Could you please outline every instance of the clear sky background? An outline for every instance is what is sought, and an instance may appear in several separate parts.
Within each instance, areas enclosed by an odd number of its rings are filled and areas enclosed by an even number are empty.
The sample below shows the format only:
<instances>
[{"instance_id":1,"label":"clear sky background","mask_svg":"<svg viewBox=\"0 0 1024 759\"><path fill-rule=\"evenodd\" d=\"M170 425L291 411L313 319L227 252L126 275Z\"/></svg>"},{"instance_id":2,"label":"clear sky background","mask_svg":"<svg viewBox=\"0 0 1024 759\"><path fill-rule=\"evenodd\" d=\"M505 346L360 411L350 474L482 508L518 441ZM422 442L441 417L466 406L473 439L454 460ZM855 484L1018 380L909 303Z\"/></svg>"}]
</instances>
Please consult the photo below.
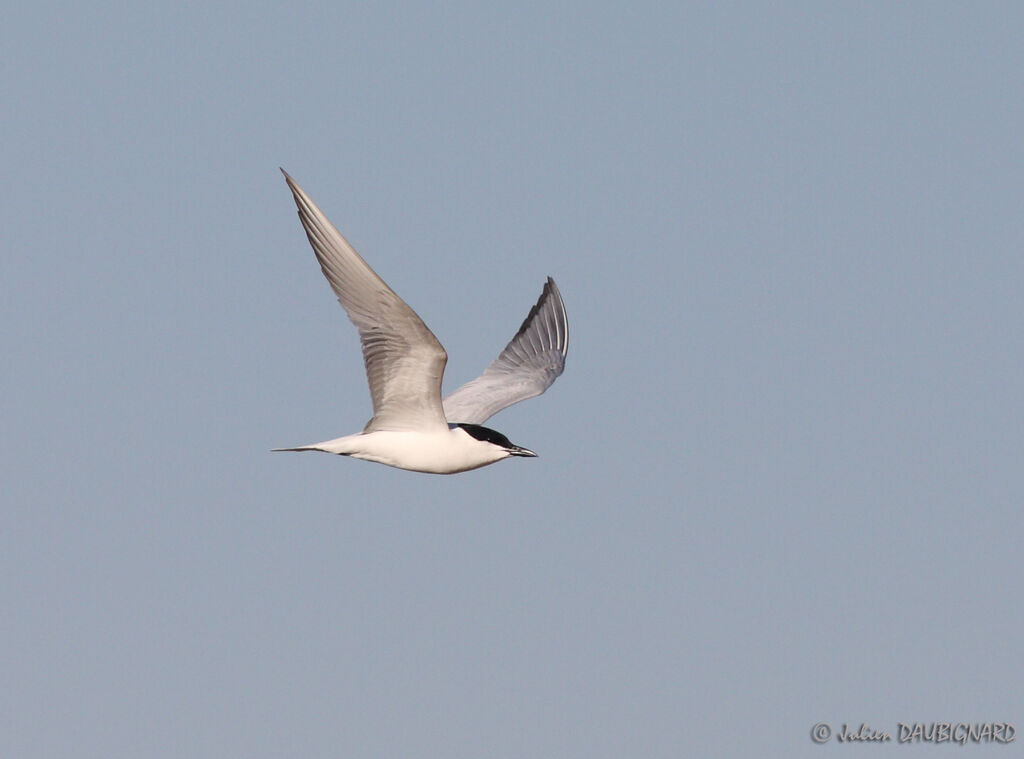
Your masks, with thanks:
<instances>
[{"instance_id":1,"label":"clear sky background","mask_svg":"<svg viewBox=\"0 0 1024 759\"><path fill-rule=\"evenodd\" d=\"M810 743L816 721L896 731L899 721L1024 721L1022 498L1024 491L1024 10L1016 3L41 3L13 3L0 26L3 76L0 433L0 756L21 758L202 757L821 757L859 749ZM449 349L448 390L477 375L510 338L551 274L565 296L572 334L566 372L546 395L500 413L490 424L540 454L453 477L420 475L338 457L267 452L361 430L371 411L356 335L318 270L277 166L286 168ZM936 753L890 743L881 753Z\"/></svg>"}]
</instances>

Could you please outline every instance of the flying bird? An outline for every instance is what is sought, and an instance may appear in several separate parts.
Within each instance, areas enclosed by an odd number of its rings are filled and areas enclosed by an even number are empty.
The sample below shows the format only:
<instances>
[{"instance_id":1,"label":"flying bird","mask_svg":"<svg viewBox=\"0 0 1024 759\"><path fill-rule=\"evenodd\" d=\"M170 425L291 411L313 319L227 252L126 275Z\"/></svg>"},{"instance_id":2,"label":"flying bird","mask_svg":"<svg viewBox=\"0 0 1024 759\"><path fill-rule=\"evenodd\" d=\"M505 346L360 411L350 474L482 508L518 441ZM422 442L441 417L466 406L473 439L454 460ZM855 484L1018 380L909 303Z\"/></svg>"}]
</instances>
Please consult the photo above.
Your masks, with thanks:
<instances>
[{"instance_id":1,"label":"flying bird","mask_svg":"<svg viewBox=\"0 0 1024 759\"><path fill-rule=\"evenodd\" d=\"M359 333L374 414L361 432L319 443L274 451L319 451L372 461L403 469L434 474L452 474L475 469L509 457L535 457L536 453L510 442L506 436L481 424L500 410L544 392L563 371L568 347L568 328L565 307L555 282L548 276L540 297L513 338L482 374L441 400L441 382L448 354L416 313L374 272L291 177L282 170L298 209L298 215L325 277Z\"/></svg>"}]
</instances>

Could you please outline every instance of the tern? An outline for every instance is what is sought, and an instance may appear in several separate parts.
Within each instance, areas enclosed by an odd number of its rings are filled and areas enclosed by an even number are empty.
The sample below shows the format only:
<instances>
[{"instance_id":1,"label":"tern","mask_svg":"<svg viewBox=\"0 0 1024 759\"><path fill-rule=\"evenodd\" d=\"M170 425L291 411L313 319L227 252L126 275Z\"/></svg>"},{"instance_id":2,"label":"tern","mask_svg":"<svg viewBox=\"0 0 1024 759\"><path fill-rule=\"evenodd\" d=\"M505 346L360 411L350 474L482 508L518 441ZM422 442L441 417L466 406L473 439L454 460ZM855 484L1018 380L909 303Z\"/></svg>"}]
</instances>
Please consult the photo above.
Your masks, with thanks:
<instances>
[{"instance_id":1,"label":"tern","mask_svg":"<svg viewBox=\"0 0 1024 759\"><path fill-rule=\"evenodd\" d=\"M506 436L481 424L500 410L544 392L563 371L568 347L568 325L564 304L555 282L548 276L540 297L513 338L482 374L441 400L441 382L448 354L417 314L375 273L292 178L282 169L298 210L299 218L327 281L359 333L374 414L361 432L319 443L274 451L320 451L376 462L406 470L437 474L452 474L476 469L509 457L536 457L534 452L510 442Z\"/></svg>"}]
</instances>

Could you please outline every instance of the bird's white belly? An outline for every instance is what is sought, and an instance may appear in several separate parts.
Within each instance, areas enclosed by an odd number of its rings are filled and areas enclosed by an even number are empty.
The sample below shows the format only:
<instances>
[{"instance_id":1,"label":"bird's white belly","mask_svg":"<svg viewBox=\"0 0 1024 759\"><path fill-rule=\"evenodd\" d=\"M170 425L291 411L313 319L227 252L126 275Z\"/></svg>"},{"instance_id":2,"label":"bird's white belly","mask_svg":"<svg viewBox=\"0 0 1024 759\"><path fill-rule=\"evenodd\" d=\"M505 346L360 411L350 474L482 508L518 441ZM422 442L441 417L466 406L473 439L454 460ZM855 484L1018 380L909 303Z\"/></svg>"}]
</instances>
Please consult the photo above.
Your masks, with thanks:
<instances>
[{"instance_id":1,"label":"bird's white belly","mask_svg":"<svg viewBox=\"0 0 1024 759\"><path fill-rule=\"evenodd\" d=\"M352 435L316 445L318 449L384 464L398 468L426 473L447 474L467 471L490 464L507 457L508 453L494 446L481 443L459 429L451 430L446 429L435 432L403 431L375 431L371 433Z\"/></svg>"}]
</instances>

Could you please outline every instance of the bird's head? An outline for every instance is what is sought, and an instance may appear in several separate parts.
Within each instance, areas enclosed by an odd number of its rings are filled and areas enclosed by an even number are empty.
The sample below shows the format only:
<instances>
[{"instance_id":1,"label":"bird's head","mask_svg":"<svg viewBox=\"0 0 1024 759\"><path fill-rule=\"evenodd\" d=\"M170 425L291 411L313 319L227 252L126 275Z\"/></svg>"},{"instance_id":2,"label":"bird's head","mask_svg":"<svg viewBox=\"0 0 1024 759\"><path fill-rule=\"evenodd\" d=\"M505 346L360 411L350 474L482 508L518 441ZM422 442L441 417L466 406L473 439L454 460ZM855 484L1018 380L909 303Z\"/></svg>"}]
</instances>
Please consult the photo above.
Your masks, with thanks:
<instances>
[{"instance_id":1,"label":"bird's head","mask_svg":"<svg viewBox=\"0 0 1024 759\"><path fill-rule=\"evenodd\" d=\"M537 457L537 454L530 450L512 443L505 435L492 429L480 425L467 423L458 423L453 426L461 429L476 440L502 450L506 456Z\"/></svg>"}]
</instances>

